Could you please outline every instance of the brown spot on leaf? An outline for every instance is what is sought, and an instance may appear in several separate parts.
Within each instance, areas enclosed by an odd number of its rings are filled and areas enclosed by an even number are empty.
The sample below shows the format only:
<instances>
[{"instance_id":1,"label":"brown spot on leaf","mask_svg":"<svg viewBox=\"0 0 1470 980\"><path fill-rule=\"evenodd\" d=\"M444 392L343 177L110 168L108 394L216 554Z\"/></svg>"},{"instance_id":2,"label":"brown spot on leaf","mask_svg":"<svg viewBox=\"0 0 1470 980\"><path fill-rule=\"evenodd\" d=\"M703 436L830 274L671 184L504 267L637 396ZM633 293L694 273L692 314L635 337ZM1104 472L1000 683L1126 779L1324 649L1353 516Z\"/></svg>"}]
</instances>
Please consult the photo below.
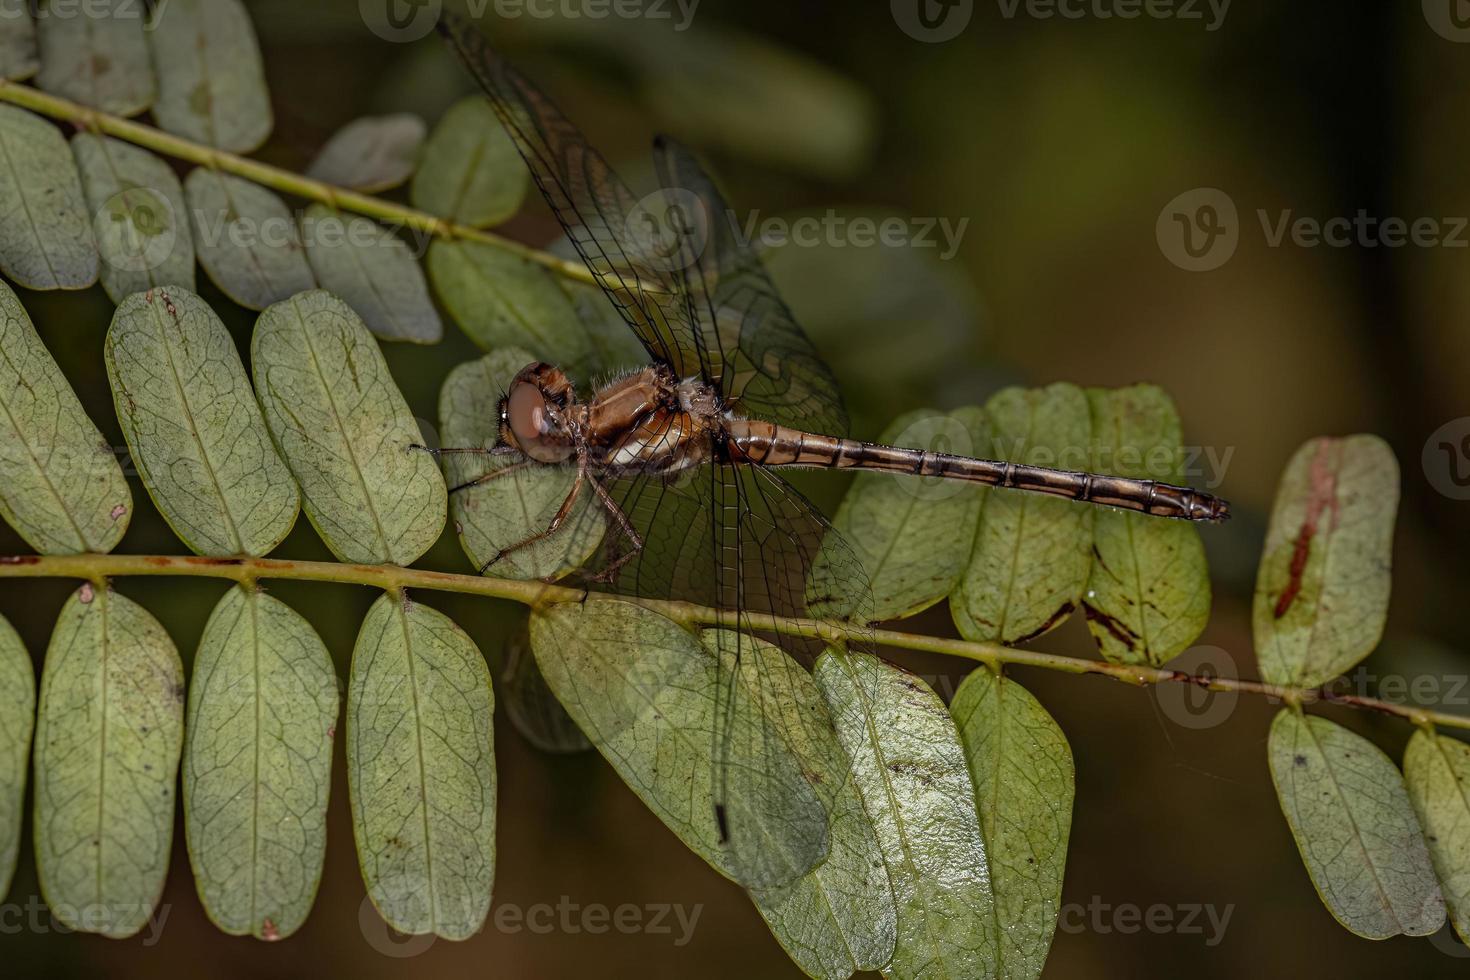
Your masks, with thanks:
<instances>
[{"instance_id":1,"label":"brown spot on leaf","mask_svg":"<svg viewBox=\"0 0 1470 980\"><path fill-rule=\"evenodd\" d=\"M1338 516L1338 503L1336 495L1337 467L1329 463L1329 455L1334 447L1338 447L1337 462L1340 463L1341 449L1338 440L1323 439L1320 443L1310 465L1307 510L1294 542L1288 573L1288 583L1278 598L1273 610L1274 618L1280 619L1287 613L1302 590L1304 572L1310 556L1311 544L1317 532L1323 512L1331 508L1331 528L1336 528Z\"/></svg>"},{"instance_id":2,"label":"brown spot on leaf","mask_svg":"<svg viewBox=\"0 0 1470 980\"><path fill-rule=\"evenodd\" d=\"M1018 644L1027 642L1047 632L1072 613L1076 607L1071 601L1067 601L1059 608L1038 628L1018 638L1014 642Z\"/></svg>"},{"instance_id":3,"label":"brown spot on leaf","mask_svg":"<svg viewBox=\"0 0 1470 980\"><path fill-rule=\"evenodd\" d=\"M280 939L279 930L273 921L268 917L263 920L261 938L266 941L276 941Z\"/></svg>"},{"instance_id":4,"label":"brown spot on leaf","mask_svg":"<svg viewBox=\"0 0 1470 980\"><path fill-rule=\"evenodd\" d=\"M83 583L78 592L78 599L83 604L88 604L92 602L94 597L94 591L91 583Z\"/></svg>"},{"instance_id":5,"label":"brown spot on leaf","mask_svg":"<svg viewBox=\"0 0 1470 980\"><path fill-rule=\"evenodd\" d=\"M1087 603L1083 603L1084 616L1090 622L1098 623L1118 642L1131 651L1136 649L1139 637L1136 633L1115 617Z\"/></svg>"}]
</instances>

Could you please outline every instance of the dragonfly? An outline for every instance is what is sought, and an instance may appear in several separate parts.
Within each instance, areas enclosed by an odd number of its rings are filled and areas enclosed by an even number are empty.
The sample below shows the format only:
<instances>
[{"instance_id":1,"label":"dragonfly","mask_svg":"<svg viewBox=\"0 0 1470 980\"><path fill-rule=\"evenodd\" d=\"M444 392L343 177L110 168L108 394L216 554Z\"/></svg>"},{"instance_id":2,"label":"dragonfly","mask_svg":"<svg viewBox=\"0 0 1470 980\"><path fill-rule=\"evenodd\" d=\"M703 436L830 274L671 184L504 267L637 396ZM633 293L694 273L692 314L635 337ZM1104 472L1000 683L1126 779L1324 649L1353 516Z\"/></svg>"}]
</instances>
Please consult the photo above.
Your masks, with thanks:
<instances>
[{"instance_id":1,"label":"dragonfly","mask_svg":"<svg viewBox=\"0 0 1470 980\"><path fill-rule=\"evenodd\" d=\"M711 778L709 819L728 860L723 870L750 888L774 887L799 877L823 859L840 780L812 778L815 766L790 763L793 746L842 767L844 756L822 711L774 711L776 722L751 726L739 705L793 702L789 677L750 637L761 636L805 666L821 648L800 625L818 620L846 626L850 647L861 648L872 600L866 575L851 546L782 474L795 468L874 471L969 482L1190 521L1221 521L1230 514L1226 501L1185 486L870 443L846 437L847 418L837 381L780 296L754 249L739 237L724 198L688 148L665 136L654 141L659 201L637 197L548 97L505 62L473 24L445 11L438 29L479 83L575 251L648 355L649 364L611 379L583 398L563 368L539 360L519 370L499 400L495 445L431 450L502 456L502 464L454 488L458 492L524 468L559 467L574 473L568 494L525 539L506 544L480 568L482 574L510 555L572 531L579 505L609 530L585 568L586 578L615 594L682 600L731 612L740 629L715 631L720 679L711 729Z\"/></svg>"}]
</instances>

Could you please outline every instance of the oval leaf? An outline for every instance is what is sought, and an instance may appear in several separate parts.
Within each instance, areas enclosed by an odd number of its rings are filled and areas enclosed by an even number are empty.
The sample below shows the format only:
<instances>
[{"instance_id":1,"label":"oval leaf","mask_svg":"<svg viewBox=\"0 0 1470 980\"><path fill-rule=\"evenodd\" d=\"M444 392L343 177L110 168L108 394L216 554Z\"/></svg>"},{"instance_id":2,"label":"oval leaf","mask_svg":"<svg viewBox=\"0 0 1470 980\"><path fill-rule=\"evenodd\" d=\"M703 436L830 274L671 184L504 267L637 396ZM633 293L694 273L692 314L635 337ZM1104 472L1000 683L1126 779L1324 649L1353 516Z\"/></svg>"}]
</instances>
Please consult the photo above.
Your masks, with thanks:
<instances>
[{"instance_id":1,"label":"oval leaf","mask_svg":"<svg viewBox=\"0 0 1470 980\"><path fill-rule=\"evenodd\" d=\"M23 819L23 803L35 714L36 698L36 678L30 657L16 632L4 618L0 615L0 901L6 896L16 867Z\"/></svg>"},{"instance_id":2,"label":"oval leaf","mask_svg":"<svg viewBox=\"0 0 1470 980\"><path fill-rule=\"evenodd\" d=\"M320 290L302 293L267 309L258 319L252 342L253 374L265 419L302 491L304 511L329 548L343 561L409 565L433 544L443 529L447 505L443 478L431 455L412 449L422 438L417 424L390 373L381 351L356 314L342 300Z\"/></svg>"},{"instance_id":3,"label":"oval leaf","mask_svg":"<svg viewBox=\"0 0 1470 980\"><path fill-rule=\"evenodd\" d=\"M872 589L875 620L899 618L916 613L950 594L968 564L985 488L933 477L917 478L903 474L861 473L855 478L836 513L832 524L846 537L866 569ZM988 456L991 441L983 414L973 407L941 415L925 411L911 412L896 419L880 436L880 442L910 448L972 456Z\"/></svg>"},{"instance_id":4,"label":"oval leaf","mask_svg":"<svg viewBox=\"0 0 1470 980\"><path fill-rule=\"evenodd\" d=\"M85 412L69 384L40 339L22 305L9 286L0 281L0 410L0 514L38 553L51 554L110 551L123 536L132 514L132 498L116 456Z\"/></svg>"},{"instance_id":5,"label":"oval leaf","mask_svg":"<svg viewBox=\"0 0 1470 980\"><path fill-rule=\"evenodd\" d=\"M536 748L545 752L559 754L590 750L593 746L553 695L531 651L528 621L507 641L498 675L501 704L516 729Z\"/></svg>"},{"instance_id":6,"label":"oval leaf","mask_svg":"<svg viewBox=\"0 0 1470 980\"><path fill-rule=\"evenodd\" d=\"M870 655L828 651L817 660L815 675L853 766L854 776L875 828L898 906L895 954L883 972L893 976L995 976L999 955L991 925L995 915L988 861L964 750L954 723L940 698L917 678Z\"/></svg>"},{"instance_id":7,"label":"oval leaf","mask_svg":"<svg viewBox=\"0 0 1470 980\"><path fill-rule=\"evenodd\" d=\"M493 698L488 670L473 640L447 617L402 595L383 595L370 609L354 647L347 703L347 766L357 851L370 898L383 918L400 933L466 939L481 928L490 902L494 871L496 783L493 744Z\"/></svg>"},{"instance_id":8,"label":"oval leaf","mask_svg":"<svg viewBox=\"0 0 1470 980\"><path fill-rule=\"evenodd\" d=\"M1268 748L1270 768L1280 802L1312 881L1328 910L1348 930L1365 938L1382 939L1401 934L1420 936L1436 932L1444 922L1445 908L1421 831L1400 773L1386 755L1369 741L1328 720L1283 708L1272 723Z\"/></svg>"},{"instance_id":9,"label":"oval leaf","mask_svg":"<svg viewBox=\"0 0 1470 980\"><path fill-rule=\"evenodd\" d=\"M39 290L84 288L97 281L98 260L76 164L60 132L46 120L16 106L0 105L0 209L7 217L0 225L0 271L22 286Z\"/></svg>"},{"instance_id":10,"label":"oval leaf","mask_svg":"<svg viewBox=\"0 0 1470 980\"><path fill-rule=\"evenodd\" d=\"M268 138L273 120L258 43L249 16L238 0L169 0L155 5L147 36L158 72L158 97L152 113L165 131L238 154L254 150Z\"/></svg>"},{"instance_id":11,"label":"oval leaf","mask_svg":"<svg viewBox=\"0 0 1470 980\"><path fill-rule=\"evenodd\" d=\"M162 891L170 858L175 804L175 786L183 734L184 673L178 652L162 626L142 607L123 596L85 584L64 605L47 650L41 682L35 740L35 848L40 887L55 917L73 929L124 939L146 926Z\"/></svg>"},{"instance_id":12,"label":"oval leaf","mask_svg":"<svg viewBox=\"0 0 1470 980\"><path fill-rule=\"evenodd\" d=\"M115 313L103 351L119 420L143 484L174 532L196 553L215 556L266 555L291 531L299 508L299 491L271 440L230 333L210 307L196 295L180 288L160 288L126 297Z\"/></svg>"},{"instance_id":13,"label":"oval leaf","mask_svg":"<svg viewBox=\"0 0 1470 980\"><path fill-rule=\"evenodd\" d=\"M198 167L185 178L184 190L193 228L192 233L199 260L214 283L234 301L250 309L259 310L316 285L299 237L297 225L284 201L269 190L237 177Z\"/></svg>"},{"instance_id":14,"label":"oval leaf","mask_svg":"<svg viewBox=\"0 0 1470 980\"><path fill-rule=\"evenodd\" d=\"M1274 685L1318 686L1354 667L1378 644L1385 623L1391 583L1392 534L1399 493L1399 470L1391 449L1375 435L1356 435L1343 438L1317 438L1297 450L1281 479L1257 577L1253 608L1254 637L1263 679Z\"/></svg>"},{"instance_id":15,"label":"oval leaf","mask_svg":"<svg viewBox=\"0 0 1470 980\"><path fill-rule=\"evenodd\" d=\"M385 340L406 340L421 343L437 343L442 337L443 325L431 300L424 275L409 246L390 231L368 218L340 213L322 204L313 204L303 218L303 235L311 268L323 287L346 300L374 334Z\"/></svg>"},{"instance_id":16,"label":"oval leaf","mask_svg":"<svg viewBox=\"0 0 1470 980\"><path fill-rule=\"evenodd\" d=\"M575 473L571 468L517 463L517 459L470 453L453 453L442 456L446 477L455 490L451 495L451 509L456 531L466 555L477 568L507 549L545 530L572 489ZM516 373L536 358L515 348L506 348L455 368L444 382L439 403L441 434L447 446L458 448L490 447L496 442L499 421L498 402ZM605 511L584 491L559 532L504 556L492 569L498 575L519 578L555 578L581 565L595 550L606 527Z\"/></svg>"},{"instance_id":17,"label":"oval leaf","mask_svg":"<svg viewBox=\"0 0 1470 980\"><path fill-rule=\"evenodd\" d=\"M507 346L527 349L539 358L575 373L586 372L596 355L586 330L579 321L568 297L546 269L506 250L482 243L436 240L430 245L427 262L432 287L456 323L481 349L494 350Z\"/></svg>"},{"instance_id":18,"label":"oval leaf","mask_svg":"<svg viewBox=\"0 0 1470 980\"><path fill-rule=\"evenodd\" d=\"M84 6L63 0L44 0L37 24L41 66L35 84L44 90L113 114L127 116L141 112L153 104L156 92L153 69L144 35L146 9L134 0L89 0Z\"/></svg>"},{"instance_id":19,"label":"oval leaf","mask_svg":"<svg viewBox=\"0 0 1470 980\"><path fill-rule=\"evenodd\" d=\"M951 707L966 752L991 871L995 919L985 925L1000 956L997 977L1009 980L1040 977L1058 920L1075 788L1075 776L1070 746L1058 725L1033 696L1013 680L983 667L970 673L956 692Z\"/></svg>"},{"instance_id":20,"label":"oval leaf","mask_svg":"<svg viewBox=\"0 0 1470 980\"><path fill-rule=\"evenodd\" d=\"M1088 530L1093 514L1072 502L1005 490L986 490L972 551L949 606L958 629L969 640L1017 644L1042 634L1064 621L1079 603L1091 561ZM1075 385L1056 384L1040 389L1006 388L990 398L985 407L994 452L999 459L1036 465L1082 467L1086 462L1091 423L1085 396Z\"/></svg>"},{"instance_id":21,"label":"oval leaf","mask_svg":"<svg viewBox=\"0 0 1470 980\"><path fill-rule=\"evenodd\" d=\"M350 122L333 134L305 171L306 176L334 185L375 193L398 186L412 174L427 129L422 119L411 113L397 113L388 115L364 117Z\"/></svg>"},{"instance_id":22,"label":"oval leaf","mask_svg":"<svg viewBox=\"0 0 1470 980\"><path fill-rule=\"evenodd\" d=\"M1207 566L1198 530L1193 523L1155 518L1142 514L1099 508L1093 519L1093 557L1084 606L1089 629L1102 655L1112 662L1161 665L1183 651L1197 638L1208 620L1211 598ZM1115 390L1088 389L1092 413L1094 472L1138 479L1150 479L1179 485L1183 483L1183 455L1180 422L1171 398L1155 385L1139 385Z\"/></svg>"},{"instance_id":23,"label":"oval leaf","mask_svg":"<svg viewBox=\"0 0 1470 980\"><path fill-rule=\"evenodd\" d=\"M1426 837L1429 851L1448 909L1451 922L1462 941L1470 936L1470 745L1421 728L1411 739L1404 756L1404 773L1408 790Z\"/></svg>"},{"instance_id":24,"label":"oval leaf","mask_svg":"<svg viewBox=\"0 0 1470 980\"><path fill-rule=\"evenodd\" d=\"M224 594L206 623L195 660L188 703L183 772L183 796L187 842L197 888L211 921L225 933L274 940L295 933L310 911L322 872L333 739L339 703L337 677L325 647L308 622L284 603L254 589L238 585Z\"/></svg>"},{"instance_id":25,"label":"oval leaf","mask_svg":"<svg viewBox=\"0 0 1470 980\"><path fill-rule=\"evenodd\" d=\"M194 289L194 248L182 188L170 165L146 150L109 137L79 132L71 141L89 207L93 217L93 230L101 256L100 277L104 289L115 304L133 293L164 284Z\"/></svg>"},{"instance_id":26,"label":"oval leaf","mask_svg":"<svg viewBox=\"0 0 1470 980\"><path fill-rule=\"evenodd\" d=\"M646 608L625 601L599 600L582 604L560 604L532 613L531 644L546 681L573 719L634 792L694 851L727 877L753 888L790 884L823 859L828 814L794 749L760 711L766 702L747 693L759 649L749 646L751 669L739 685L694 634ZM719 744L727 778L737 782L726 799L730 843L722 844L714 810L712 751Z\"/></svg>"},{"instance_id":27,"label":"oval leaf","mask_svg":"<svg viewBox=\"0 0 1470 980\"><path fill-rule=\"evenodd\" d=\"M519 209L529 183L529 174L508 134L485 98L473 94L452 105L435 127L424 145L410 190L413 206L450 220L475 227L489 227L507 220Z\"/></svg>"},{"instance_id":28,"label":"oval leaf","mask_svg":"<svg viewBox=\"0 0 1470 980\"><path fill-rule=\"evenodd\" d=\"M39 67L38 49L35 25L29 12L30 0L0 0L0 78L11 80L21 80L34 75Z\"/></svg>"}]
</instances>

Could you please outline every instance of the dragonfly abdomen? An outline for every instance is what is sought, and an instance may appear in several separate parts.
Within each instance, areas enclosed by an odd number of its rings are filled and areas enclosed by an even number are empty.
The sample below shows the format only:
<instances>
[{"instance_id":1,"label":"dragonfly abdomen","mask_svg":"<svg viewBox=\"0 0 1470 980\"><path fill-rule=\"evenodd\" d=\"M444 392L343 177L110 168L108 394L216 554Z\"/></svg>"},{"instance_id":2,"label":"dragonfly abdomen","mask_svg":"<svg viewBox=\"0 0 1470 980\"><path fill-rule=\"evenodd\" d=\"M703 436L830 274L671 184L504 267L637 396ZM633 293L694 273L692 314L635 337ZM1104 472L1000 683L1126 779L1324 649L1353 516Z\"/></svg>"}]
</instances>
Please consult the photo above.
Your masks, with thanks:
<instances>
[{"instance_id":1,"label":"dragonfly abdomen","mask_svg":"<svg viewBox=\"0 0 1470 980\"><path fill-rule=\"evenodd\" d=\"M733 461L772 466L861 469L964 481L1043 494L1146 513L1150 515L1200 521L1220 521L1230 516L1228 502L1205 492L1152 480L1141 480L875 444L805 432L767 422L734 419L727 423Z\"/></svg>"}]
</instances>

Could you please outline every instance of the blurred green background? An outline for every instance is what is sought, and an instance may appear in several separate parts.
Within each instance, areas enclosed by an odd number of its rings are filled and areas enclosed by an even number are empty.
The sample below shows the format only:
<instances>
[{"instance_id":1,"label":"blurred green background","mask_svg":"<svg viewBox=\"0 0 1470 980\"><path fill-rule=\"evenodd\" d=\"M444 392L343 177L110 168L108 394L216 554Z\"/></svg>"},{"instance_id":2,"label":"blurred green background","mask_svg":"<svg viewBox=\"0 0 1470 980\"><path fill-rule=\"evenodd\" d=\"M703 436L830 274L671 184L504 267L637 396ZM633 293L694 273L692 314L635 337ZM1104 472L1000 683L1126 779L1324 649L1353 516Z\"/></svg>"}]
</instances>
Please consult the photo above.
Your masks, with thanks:
<instances>
[{"instance_id":1,"label":"blurred green background","mask_svg":"<svg viewBox=\"0 0 1470 980\"><path fill-rule=\"evenodd\" d=\"M1465 570L1454 543L1470 531L1470 506L1437 491L1446 478L1420 464L1427 440L1442 425L1470 413L1463 376L1470 359L1470 231L1434 247L1272 245L1258 215L1435 218L1446 237L1470 210L1464 119L1470 104L1470 47L1437 33L1419 4L1232 4L1221 22L1202 4L1199 19L1103 17L1089 4L1080 18L1038 18L1006 1L974 3L967 27L943 43L912 38L889 3L702 0L682 31L686 9L634 20L487 16L487 29L628 177L645 175L649 136L668 130L703 151L742 215L902 215L963 230L952 258L939 246L788 245L768 252L769 265L851 398L855 434L870 437L903 409L979 403L1004 384L1158 382L1177 398L1189 444L1213 450L1238 519L1204 531L1216 589L1211 626L1179 664L1254 674L1248 601L1275 480L1295 447L1313 435L1371 430L1390 441L1404 470L1389 634L1367 666L1377 675L1440 675L1464 712ZM1265 733L1274 707L1258 698L1212 706L1209 725L1191 727L1181 691L1137 690L1102 679L1020 673L1071 738L1079 780L1063 917L1046 976L1465 975L1470 952L1448 937L1368 943L1341 930L1316 898L1279 811L1265 765ZM778 976L796 973L744 896L682 847L593 753L560 758L536 752L508 724L497 716L500 805L495 906L677 904L700 917L687 944L673 934L495 929L462 944L391 939L363 901L339 756L325 875L313 916L297 935L275 946L218 934L197 901L178 832L160 944L25 930L0 936L7 976L512 976L645 975ZM433 121L470 83L435 38L393 44L371 32L358 3L252 2L278 123L260 157L299 170L338 126L361 114L406 109ZM104 432L121 445L100 356L112 306L97 287L79 295L21 293L43 336ZM1198 187L1223 189L1238 209L1238 248L1219 269L1192 273L1172 264L1155 230L1168 202ZM374 596L363 588L277 583L271 591L309 616L345 675L356 627ZM188 660L222 582L130 579L117 584L161 618ZM437 347L388 346L390 365L417 415L434 420L438 386L450 367L479 353L453 326ZM39 660L68 582L4 582L0 606ZM486 601L437 594L431 600L497 656L514 611ZM1123 930L1109 908L1165 906L1176 923L1190 905L1230 914L1225 931ZM181 551L136 484L139 510L122 552ZM1411 730L1395 720L1333 711L1397 758ZM501 231L537 245L558 229L538 198ZM967 669L964 663L906 658L946 696ZM1074 620L1035 646L1091 657L1086 630ZM201 291L243 340L254 320L200 277ZM468 563L448 533L421 565L466 572ZM302 520L280 554L330 558ZM23 903L38 890L28 850L8 901ZM953 633L942 607L916 619L915 630ZM844 488L836 475L816 493L829 508ZM0 527L0 554L27 550Z\"/></svg>"}]
</instances>

